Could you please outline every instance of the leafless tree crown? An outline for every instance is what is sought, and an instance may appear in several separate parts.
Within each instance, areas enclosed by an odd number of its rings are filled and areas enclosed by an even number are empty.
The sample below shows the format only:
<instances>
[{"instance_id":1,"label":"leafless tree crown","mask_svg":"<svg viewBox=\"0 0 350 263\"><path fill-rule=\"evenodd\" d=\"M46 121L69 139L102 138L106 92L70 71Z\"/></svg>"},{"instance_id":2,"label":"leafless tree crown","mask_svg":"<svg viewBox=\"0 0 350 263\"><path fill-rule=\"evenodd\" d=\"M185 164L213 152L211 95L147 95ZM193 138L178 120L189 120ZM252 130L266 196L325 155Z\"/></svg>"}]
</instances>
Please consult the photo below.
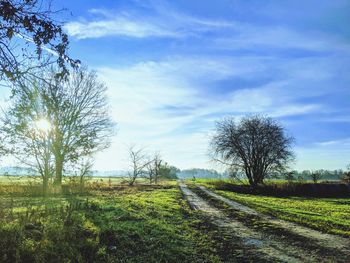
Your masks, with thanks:
<instances>
[{"instance_id":1,"label":"leafless tree crown","mask_svg":"<svg viewBox=\"0 0 350 263\"><path fill-rule=\"evenodd\" d=\"M151 161L150 161L148 156L145 152L143 148L139 148L134 145L129 147L128 152L129 152L130 168L131 168L128 174L129 178L128 182L130 186L135 184L136 179L143 176L147 173L146 169L148 165L149 165Z\"/></svg>"},{"instance_id":2,"label":"leafless tree crown","mask_svg":"<svg viewBox=\"0 0 350 263\"><path fill-rule=\"evenodd\" d=\"M260 116L244 117L239 123L233 118L228 118L221 121L217 122L216 131L211 140L211 147L214 153L215 158L234 167L241 169L246 175L251 185L255 186L262 183L267 174L278 171L283 171L287 165L293 158L293 154L291 149L291 145L293 141L292 137L286 135L284 128L271 118Z\"/></svg>"},{"instance_id":3,"label":"leafless tree crown","mask_svg":"<svg viewBox=\"0 0 350 263\"><path fill-rule=\"evenodd\" d=\"M96 74L83 67L73 71L65 80L58 80L55 76L55 70L44 75L45 81L36 78L32 81L25 81L21 87L14 89L13 104L6 115L4 129L16 146L13 150L19 152L21 156L38 157L40 161L43 155L39 152L49 150L50 167L54 166L55 174L55 184L61 185L64 167L68 164L75 164L80 158L90 157L96 152L109 146L111 136L114 132L114 124L110 118L105 85L98 80ZM50 124L50 128L43 141L37 139L37 131L33 130L33 124L40 119L44 119ZM40 162L36 161L37 167Z\"/></svg>"}]
</instances>

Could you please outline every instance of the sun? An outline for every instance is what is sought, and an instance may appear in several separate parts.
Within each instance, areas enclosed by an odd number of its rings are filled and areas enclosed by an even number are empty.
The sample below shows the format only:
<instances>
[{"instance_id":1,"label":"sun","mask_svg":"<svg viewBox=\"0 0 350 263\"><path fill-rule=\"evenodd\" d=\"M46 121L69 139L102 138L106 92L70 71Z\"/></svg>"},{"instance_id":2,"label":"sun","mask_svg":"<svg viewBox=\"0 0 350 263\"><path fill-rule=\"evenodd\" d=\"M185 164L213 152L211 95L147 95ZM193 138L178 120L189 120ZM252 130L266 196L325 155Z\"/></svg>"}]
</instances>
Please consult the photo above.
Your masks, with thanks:
<instances>
[{"instance_id":1,"label":"sun","mask_svg":"<svg viewBox=\"0 0 350 263\"><path fill-rule=\"evenodd\" d=\"M44 133L48 133L49 132L51 128L51 124L47 119L43 118L40 119L35 122L35 126L37 130Z\"/></svg>"}]
</instances>

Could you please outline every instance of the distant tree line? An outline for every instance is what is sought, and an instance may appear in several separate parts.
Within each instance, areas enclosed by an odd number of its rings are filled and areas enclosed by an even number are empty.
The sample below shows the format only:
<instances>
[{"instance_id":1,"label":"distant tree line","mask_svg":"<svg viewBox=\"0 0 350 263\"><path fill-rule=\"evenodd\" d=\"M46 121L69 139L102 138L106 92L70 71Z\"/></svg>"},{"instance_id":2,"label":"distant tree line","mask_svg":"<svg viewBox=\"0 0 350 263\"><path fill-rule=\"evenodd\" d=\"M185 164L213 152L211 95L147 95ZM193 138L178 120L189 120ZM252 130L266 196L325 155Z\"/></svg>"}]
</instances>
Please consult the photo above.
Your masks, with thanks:
<instances>
[{"instance_id":1,"label":"distant tree line","mask_svg":"<svg viewBox=\"0 0 350 263\"><path fill-rule=\"evenodd\" d=\"M223 178L224 176L224 174L217 171L218 170L212 169L194 168L190 168L192 169L188 169L180 170L178 173L178 177L181 178Z\"/></svg>"},{"instance_id":2,"label":"distant tree line","mask_svg":"<svg viewBox=\"0 0 350 263\"><path fill-rule=\"evenodd\" d=\"M331 170L320 169L316 170L306 170L300 171L294 170L290 172L289 173L289 174L284 176L286 180L293 181L297 181L310 180L314 182L315 183L317 183L322 180L342 180L344 176L345 171L341 169L335 170ZM283 178L283 175L277 175L277 178Z\"/></svg>"},{"instance_id":3,"label":"distant tree line","mask_svg":"<svg viewBox=\"0 0 350 263\"><path fill-rule=\"evenodd\" d=\"M272 173L266 174L266 179L278 179L296 182L312 181L316 183L324 180L332 180L336 181L343 180L344 176L348 172L341 169L335 170L330 170L320 169L318 170L307 170L299 171L295 170L291 171L286 171L283 173ZM222 172L220 172L214 169L210 169L196 168L181 170L177 173L179 178L209 178L226 179L230 179L239 181L246 178L245 172L233 167L229 167Z\"/></svg>"}]
</instances>

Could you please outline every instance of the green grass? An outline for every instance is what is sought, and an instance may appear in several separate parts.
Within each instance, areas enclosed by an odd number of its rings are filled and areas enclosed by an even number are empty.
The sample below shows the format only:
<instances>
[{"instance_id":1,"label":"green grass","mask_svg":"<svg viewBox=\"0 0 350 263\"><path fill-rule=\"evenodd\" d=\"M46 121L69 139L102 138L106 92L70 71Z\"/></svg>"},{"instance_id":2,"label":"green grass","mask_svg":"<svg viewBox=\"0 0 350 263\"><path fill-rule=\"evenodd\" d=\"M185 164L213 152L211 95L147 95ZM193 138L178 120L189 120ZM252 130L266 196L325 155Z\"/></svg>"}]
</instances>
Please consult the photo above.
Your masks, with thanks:
<instances>
[{"instance_id":1,"label":"green grass","mask_svg":"<svg viewBox=\"0 0 350 263\"><path fill-rule=\"evenodd\" d=\"M198 178L194 180L192 179L186 179L185 182L188 183L194 183L194 182L199 184L204 185L208 187L212 187L220 183L227 183L244 184L248 184L248 181L244 179L239 181L225 178L226 179L208 178Z\"/></svg>"},{"instance_id":2,"label":"green grass","mask_svg":"<svg viewBox=\"0 0 350 263\"><path fill-rule=\"evenodd\" d=\"M228 191L218 190L223 181L221 180L209 180L205 179L196 181L197 184L203 185L228 198L253 208L262 213L269 214L281 219L298 223L324 232L343 235L349 237L350 237L350 198L319 198L297 197L275 197L260 195L244 194Z\"/></svg>"},{"instance_id":3,"label":"green grass","mask_svg":"<svg viewBox=\"0 0 350 263\"><path fill-rule=\"evenodd\" d=\"M28 182L32 182L41 183L40 177L37 177L37 180L34 180L33 177L27 176L0 176L0 185L3 184L27 184Z\"/></svg>"},{"instance_id":4,"label":"green grass","mask_svg":"<svg viewBox=\"0 0 350 263\"><path fill-rule=\"evenodd\" d=\"M193 261L198 262L205 262L207 256L215 261L215 256L209 255L205 252L203 247L198 246L198 238L201 234L192 228L191 224L197 219L189 217L185 221L183 209L187 208L182 202L178 188L172 188L170 189L161 189L154 191L143 191L125 195L109 196L102 198L96 200L102 208L102 213L89 212L89 216L95 224L101 226L102 240L106 247L117 246L116 252L112 253L112 257L134 262L166 262L170 261L189 262ZM202 253L207 254L203 257ZM106 221L110 223L105 224Z\"/></svg>"},{"instance_id":5,"label":"green grass","mask_svg":"<svg viewBox=\"0 0 350 263\"><path fill-rule=\"evenodd\" d=\"M41 185L41 176L0 176L0 187L8 186L12 187L16 185L20 186L27 185ZM127 184L127 177L100 177L94 176L86 178L86 183L88 186L91 185L107 187L112 186L119 186L122 184ZM74 180L79 180L79 178L73 177L63 177L63 184L67 185L71 184ZM145 178L137 178L136 183L149 184L149 180ZM165 184L169 184L169 180L165 180ZM157 183L162 185L162 179Z\"/></svg>"},{"instance_id":6,"label":"green grass","mask_svg":"<svg viewBox=\"0 0 350 263\"><path fill-rule=\"evenodd\" d=\"M182 198L180 191L174 182L157 187L143 186L127 187L123 190L111 191L94 191L85 196L53 197L48 198L36 197L18 197L0 196L0 262L71 262L73 258L78 262L222 262L216 248L223 244L212 245L216 232L208 227L203 227L203 222L201 215L190 210Z\"/></svg>"},{"instance_id":7,"label":"green grass","mask_svg":"<svg viewBox=\"0 0 350 263\"><path fill-rule=\"evenodd\" d=\"M41 183L41 177L39 176L0 176L0 184L14 184L12 183L26 184L30 182L35 183ZM88 182L92 183L93 182L98 182L108 184L109 182L113 184L113 185L118 184L119 184L124 181L125 181L125 178L119 177L95 177L95 176L89 178ZM68 183L70 178L71 177L64 177L63 179L63 183ZM141 178L142 179L138 179L138 181L146 181L145 179Z\"/></svg>"},{"instance_id":8,"label":"green grass","mask_svg":"<svg viewBox=\"0 0 350 263\"><path fill-rule=\"evenodd\" d=\"M201 213L190 210L175 181L163 182L159 185L148 185L138 184L132 187L118 184L110 187L103 180L100 187L93 187L84 195L56 195L45 198L30 196L24 194L14 195L7 192L0 195L0 262L72 262L73 257L78 262L230 262L238 258L245 259L250 256L254 259L254 255L228 233L212 224ZM255 208L262 212L272 214L280 218L301 223L329 232L350 236L350 199L328 199L282 198L248 195L216 190L220 194ZM215 190L217 180L196 180ZM16 185L9 185L8 191L16 191Z\"/></svg>"},{"instance_id":9,"label":"green grass","mask_svg":"<svg viewBox=\"0 0 350 263\"><path fill-rule=\"evenodd\" d=\"M23 196L29 197L40 196L42 195L42 182L40 176L0 176L0 196L10 196L14 197ZM94 190L103 189L118 190L120 188L124 188L128 186L127 178L117 177L87 177L84 184L87 191L94 189ZM77 177L64 177L62 184L64 194L71 193L81 193L80 183L80 179ZM171 184L174 185L177 183L176 180L158 180L160 181L156 184L161 186L165 184L167 185ZM138 178L134 184L140 184L149 185L149 181L145 178ZM52 192L56 192L51 187Z\"/></svg>"},{"instance_id":10,"label":"green grass","mask_svg":"<svg viewBox=\"0 0 350 263\"><path fill-rule=\"evenodd\" d=\"M191 179L186 179L185 181L190 183L195 182L204 185L208 187L212 187L219 184L228 183L232 183L238 185L243 185L241 184L249 185L249 181L246 179L240 179L240 180L224 178L223 179L211 178L199 178L194 181ZM272 184L277 185L289 183L287 180L283 179L274 179L268 178L270 179L265 179L264 182L267 186L268 185ZM330 180L326 179L328 180L319 180L320 183L326 181L341 182L338 180ZM303 183L313 183L313 181L311 180L306 180L306 179L301 182ZM298 183L299 181L297 180L293 180L292 183Z\"/></svg>"}]
</instances>

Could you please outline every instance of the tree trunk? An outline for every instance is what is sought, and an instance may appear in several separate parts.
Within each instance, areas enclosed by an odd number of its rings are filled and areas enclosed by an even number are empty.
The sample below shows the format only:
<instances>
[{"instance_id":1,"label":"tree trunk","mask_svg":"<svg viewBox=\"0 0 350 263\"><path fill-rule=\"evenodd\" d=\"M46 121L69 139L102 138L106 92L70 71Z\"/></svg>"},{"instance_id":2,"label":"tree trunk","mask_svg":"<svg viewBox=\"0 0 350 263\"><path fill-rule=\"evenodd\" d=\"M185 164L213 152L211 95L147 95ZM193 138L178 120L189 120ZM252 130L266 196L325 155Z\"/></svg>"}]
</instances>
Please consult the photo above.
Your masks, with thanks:
<instances>
[{"instance_id":1,"label":"tree trunk","mask_svg":"<svg viewBox=\"0 0 350 263\"><path fill-rule=\"evenodd\" d=\"M80 176L80 193L83 193L84 189L84 176L82 176L84 175Z\"/></svg>"},{"instance_id":2,"label":"tree trunk","mask_svg":"<svg viewBox=\"0 0 350 263\"><path fill-rule=\"evenodd\" d=\"M49 168L48 160L45 160L44 169L42 176L43 180L43 194L45 197L48 193L48 187L49 177L50 173Z\"/></svg>"},{"instance_id":3,"label":"tree trunk","mask_svg":"<svg viewBox=\"0 0 350 263\"><path fill-rule=\"evenodd\" d=\"M256 189L258 185L257 181L253 180L251 184L251 187L254 189Z\"/></svg>"},{"instance_id":4,"label":"tree trunk","mask_svg":"<svg viewBox=\"0 0 350 263\"><path fill-rule=\"evenodd\" d=\"M43 185L43 195L46 196L47 196L48 192L49 181L50 175L50 170L49 159L50 155L48 151L47 150L45 156L44 161L44 165L42 173Z\"/></svg>"},{"instance_id":5,"label":"tree trunk","mask_svg":"<svg viewBox=\"0 0 350 263\"><path fill-rule=\"evenodd\" d=\"M47 196L48 192L48 178L49 177L45 176L43 178L43 195L46 196Z\"/></svg>"},{"instance_id":6,"label":"tree trunk","mask_svg":"<svg viewBox=\"0 0 350 263\"><path fill-rule=\"evenodd\" d=\"M57 124L58 116L55 116L55 125L56 129L55 130L54 139L53 152L55 160L55 175L54 184L56 188L57 191L61 192L62 188L62 184L63 164L64 160L62 152L63 146L62 136L61 132L58 128L58 122Z\"/></svg>"},{"instance_id":7,"label":"tree trunk","mask_svg":"<svg viewBox=\"0 0 350 263\"><path fill-rule=\"evenodd\" d=\"M249 169L247 168L245 168L245 172L249 182L250 186L254 187L254 183L255 185L253 177L251 174Z\"/></svg>"},{"instance_id":8,"label":"tree trunk","mask_svg":"<svg viewBox=\"0 0 350 263\"><path fill-rule=\"evenodd\" d=\"M62 181L63 165L63 158L60 156L55 156L55 184L56 186L60 186L62 185Z\"/></svg>"},{"instance_id":9,"label":"tree trunk","mask_svg":"<svg viewBox=\"0 0 350 263\"><path fill-rule=\"evenodd\" d=\"M133 186L136 180L137 176L135 173L129 182L129 186Z\"/></svg>"},{"instance_id":10,"label":"tree trunk","mask_svg":"<svg viewBox=\"0 0 350 263\"><path fill-rule=\"evenodd\" d=\"M257 172L256 176L255 174L255 179L256 185L263 184L263 180L264 176L261 172Z\"/></svg>"},{"instance_id":11,"label":"tree trunk","mask_svg":"<svg viewBox=\"0 0 350 263\"><path fill-rule=\"evenodd\" d=\"M61 192L62 187L62 183L63 165L63 158L59 155L55 155L55 177L54 184L56 188L57 191Z\"/></svg>"}]
</instances>

